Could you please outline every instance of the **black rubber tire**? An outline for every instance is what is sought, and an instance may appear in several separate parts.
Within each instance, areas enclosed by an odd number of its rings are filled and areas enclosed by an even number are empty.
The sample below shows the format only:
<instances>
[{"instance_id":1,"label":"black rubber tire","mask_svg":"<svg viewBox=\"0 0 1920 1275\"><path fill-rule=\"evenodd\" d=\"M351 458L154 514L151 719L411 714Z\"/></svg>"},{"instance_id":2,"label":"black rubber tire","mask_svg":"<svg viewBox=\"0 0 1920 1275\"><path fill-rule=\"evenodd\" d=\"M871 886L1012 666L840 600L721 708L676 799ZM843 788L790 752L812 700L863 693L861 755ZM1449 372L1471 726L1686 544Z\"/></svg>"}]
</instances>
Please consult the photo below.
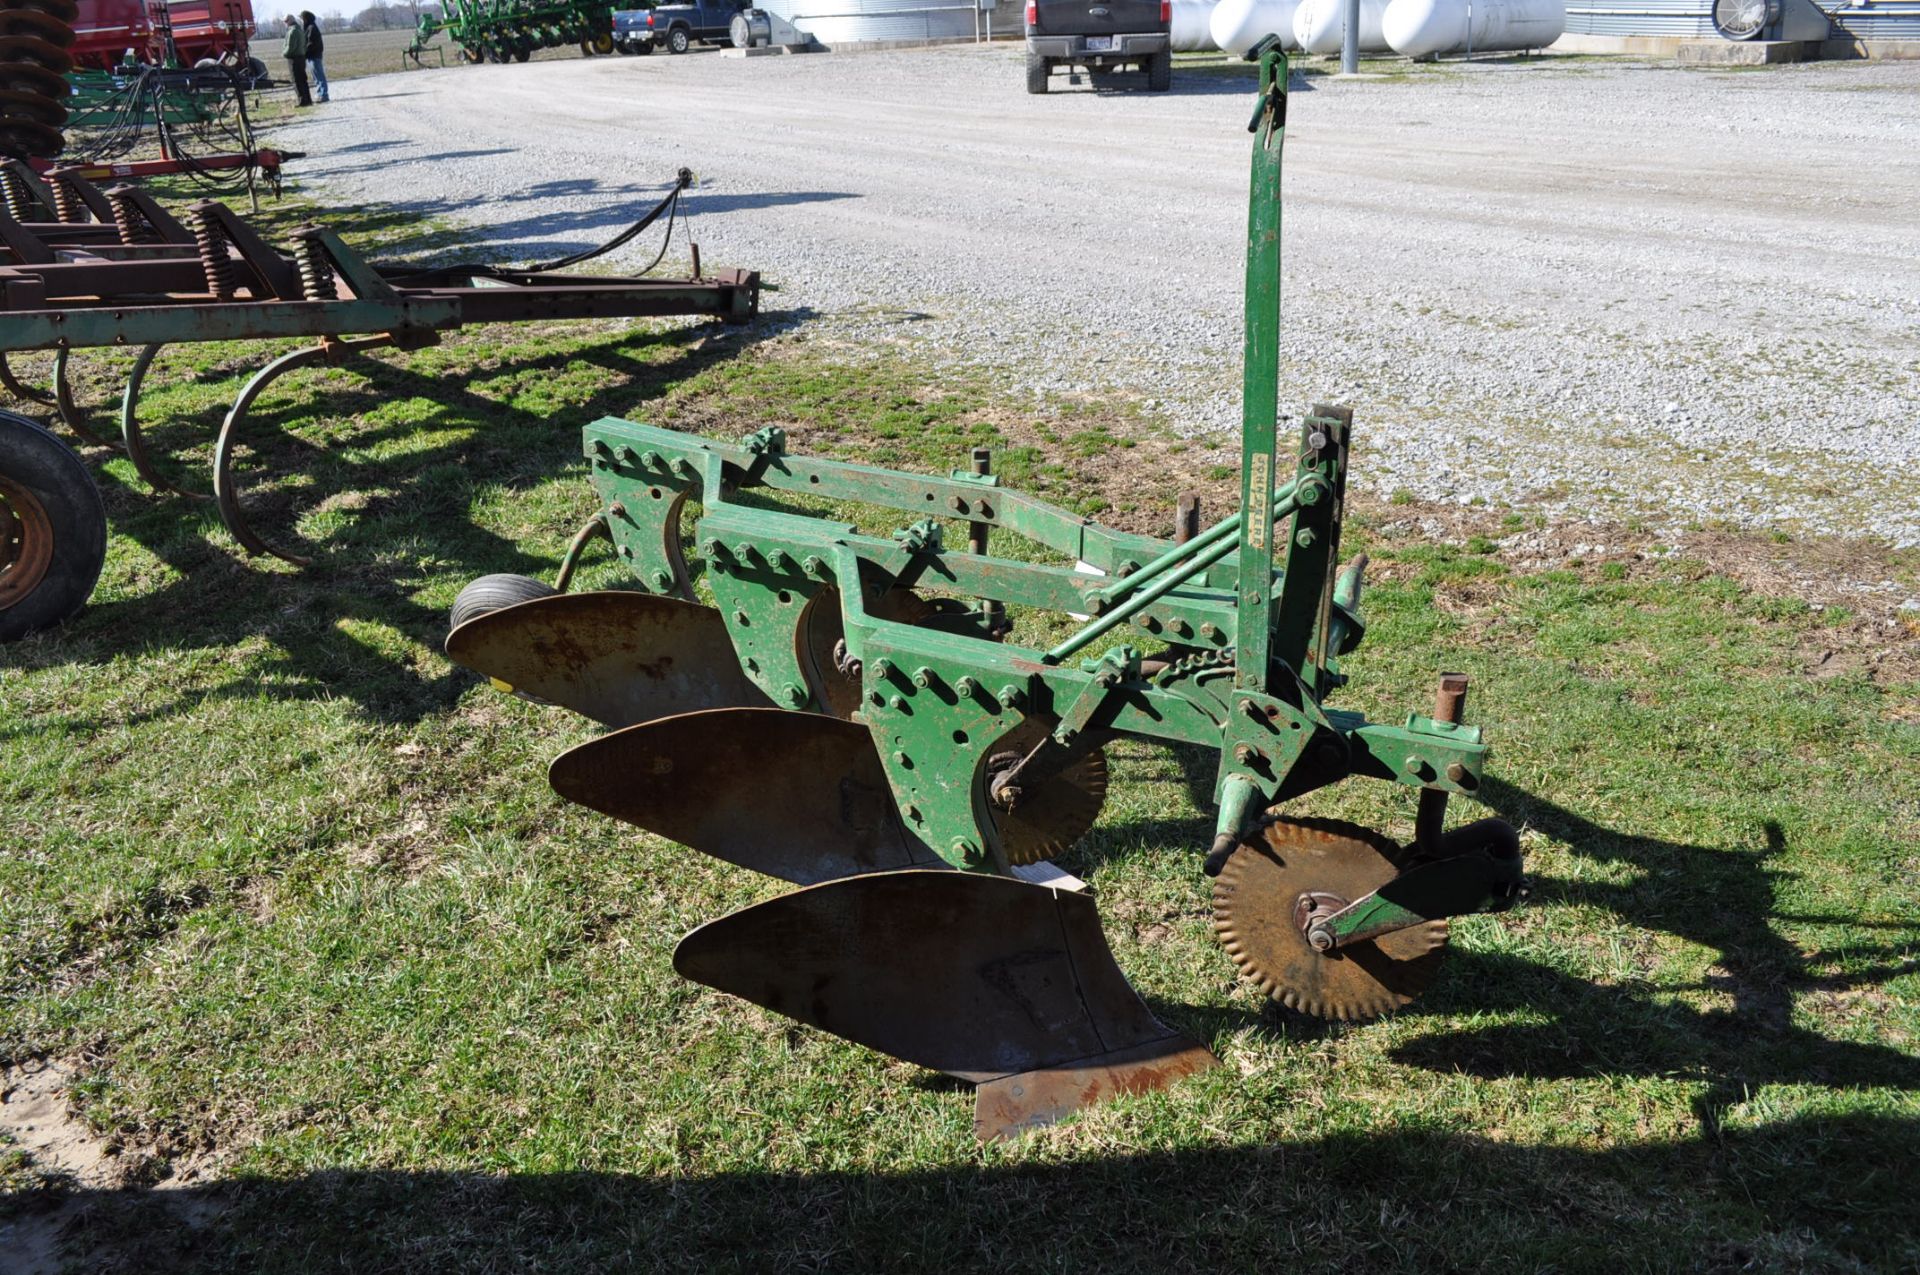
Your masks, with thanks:
<instances>
[{"instance_id":1,"label":"black rubber tire","mask_svg":"<svg viewBox=\"0 0 1920 1275\"><path fill-rule=\"evenodd\" d=\"M531 48L525 47L520 47L515 49L513 56L514 61L518 63L525 63L529 61L532 52Z\"/></svg>"},{"instance_id":2,"label":"black rubber tire","mask_svg":"<svg viewBox=\"0 0 1920 1275\"><path fill-rule=\"evenodd\" d=\"M1050 76L1050 65L1045 57L1035 54L1028 54L1026 65L1027 89L1028 94L1045 94L1048 90L1048 83Z\"/></svg>"},{"instance_id":3,"label":"black rubber tire","mask_svg":"<svg viewBox=\"0 0 1920 1275\"><path fill-rule=\"evenodd\" d=\"M11 412L0 411L0 479L23 491L39 505L52 555L36 585L0 611L0 643L10 642L68 619L82 607L98 580L107 547L106 515L99 489L83 461L56 436L36 422Z\"/></svg>"},{"instance_id":4,"label":"black rubber tire","mask_svg":"<svg viewBox=\"0 0 1920 1275\"><path fill-rule=\"evenodd\" d=\"M667 38L667 46L669 52L677 55L686 53L691 48L691 40L688 30L683 27L675 27L669 31Z\"/></svg>"},{"instance_id":5,"label":"black rubber tire","mask_svg":"<svg viewBox=\"0 0 1920 1275\"><path fill-rule=\"evenodd\" d=\"M1149 91L1162 92L1170 90L1172 65L1171 58L1171 50L1163 50L1149 57L1146 67Z\"/></svg>"},{"instance_id":6,"label":"black rubber tire","mask_svg":"<svg viewBox=\"0 0 1920 1275\"><path fill-rule=\"evenodd\" d=\"M558 591L541 581L522 575L498 572L480 577L471 582L460 591L451 610L450 628L456 629L471 619L524 602L557 595Z\"/></svg>"}]
</instances>

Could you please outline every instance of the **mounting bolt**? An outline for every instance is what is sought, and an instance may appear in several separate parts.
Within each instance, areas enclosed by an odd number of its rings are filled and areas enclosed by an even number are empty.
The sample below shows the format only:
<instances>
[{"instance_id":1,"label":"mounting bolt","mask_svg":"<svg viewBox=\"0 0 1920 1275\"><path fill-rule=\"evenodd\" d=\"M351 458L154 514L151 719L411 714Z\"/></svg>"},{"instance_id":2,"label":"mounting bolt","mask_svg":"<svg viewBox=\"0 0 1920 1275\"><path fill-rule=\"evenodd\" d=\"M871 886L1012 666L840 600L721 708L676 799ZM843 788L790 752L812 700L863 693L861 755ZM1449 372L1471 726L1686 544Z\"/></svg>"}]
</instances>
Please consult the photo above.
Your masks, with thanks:
<instances>
[{"instance_id":1,"label":"mounting bolt","mask_svg":"<svg viewBox=\"0 0 1920 1275\"><path fill-rule=\"evenodd\" d=\"M1018 709L1026 699L1023 692L1017 685L1009 684L1000 689L998 696L998 702L1007 709Z\"/></svg>"},{"instance_id":2,"label":"mounting bolt","mask_svg":"<svg viewBox=\"0 0 1920 1275\"><path fill-rule=\"evenodd\" d=\"M868 698L870 703L876 707L883 706L885 702L885 697L881 692L877 691L870 692Z\"/></svg>"},{"instance_id":3,"label":"mounting bolt","mask_svg":"<svg viewBox=\"0 0 1920 1275\"><path fill-rule=\"evenodd\" d=\"M769 557L770 565L775 569L781 571L791 571L794 566L791 556L783 550L775 550Z\"/></svg>"},{"instance_id":4,"label":"mounting bolt","mask_svg":"<svg viewBox=\"0 0 1920 1275\"><path fill-rule=\"evenodd\" d=\"M1159 632L1162 626L1161 621L1156 617L1150 614L1142 613L1136 617L1136 623L1142 628L1149 632Z\"/></svg>"},{"instance_id":5,"label":"mounting bolt","mask_svg":"<svg viewBox=\"0 0 1920 1275\"><path fill-rule=\"evenodd\" d=\"M683 478L692 478L696 476L696 468L683 458L675 457L671 462L669 467L672 473Z\"/></svg>"},{"instance_id":6,"label":"mounting bolt","mask_svg":"<svg viewBox=\"0 0 1920 1275\"><path fill-rule=\"evenodd\" d=\"M1183 638L1192 636L1192 627L1187 621L1180 619L1175 619L1168 626L1170 632L1175 636Z\"/></svg>"},{"instance_id":7,"label":"mounting bolt","mask_svg":"<svg viewBox=\"0 0 1920 1275\"><path fill-rule=\"evenodd\" d=\"M903 696L895 695L890 699L890 707L896 711L905 711L908 706L907 701Z\"/></svg>"},{"instance_id":8,"label":"mounting bolt","mask_svg":"<svg viewBox=\"0 0 1920 1275\"><path fill-rule=\"evenodd\" d=\"M728 553L726 546L716 538L709 538L702 543L702 553L710 560L716 561L725 557Z\"/></svg>"},{"instance_id":9,"label":"mounting bolt","mask_svg":"<svg viewBox=\"0 0 1920 1275\"><path fill-rule=\"evenodd\" d=\"M1316 537L1312 528L1302 528L1295 536L1295 543L1303 548L1309 547L1315 543Z\"/></svg>"},{"instance_id":10,"label":"mounting bolt","mask_svg":"<svg viewBox=\"0 0 1920 1275\"><path fill-rule=\"evenodd\" d=\"M1143 564L1134 559L1126 559L1117 564L1116 575L1124 577L1140 570Z\"/></svg>"},{"instance_id":11,"label":"mounting bolt","mask_svg":"<svg viewBox=\"0 0 1920 1275\"><path fill-rule=\"evenodd\" d=\"M912 680L915 686L924 689L932 687L935 681L935 675L931 669L925 666L921 666L916 669L913 675Z\"/></svg>"},{"instance_id":12,"label":"mounting bolt","mask_svg":"<svg viewBox=\"0 0 1920 1275\"><path fill-rule=\"evenodd\" d=\"M1219 634L1218 627L1209 622L1201 624L1199 632L1201 637L1210 640L1216 639Z\"/></svg>"},{"instance_id":13,"label":"mounting bolt","mask_svg":"<svg viewBox=\"0 0 1920 1275\"><path fill-rule=\"evenodd\" d=\"M825 565L822 559L814 555L809 555L802 562L801 567L804 574L812 578L819 579L825 576Z\"/></svg>"},{"instance_id":14,"label":"mounting bolt","mask_svg":"<svg viewBox=\"0 0 1920 1275\"><path fill-rule=\"evenodd\" d=\"M625 518L628 514L623 502L615 501L608 506L608 513L615 517Z\"/></svg>"},{"instance_id":15,"label":"mounting bolt","mask_svg":"<svg viewBox=\"0 0 1920 1275\"><path fill-rule=\"evenodd\" d=\"M591 451L594 455L605 458L612 455L612 447L603 439L595 439L591 445Z\"/></svg>"},{"instance_id":16,"label":"mounting bolt","mask_svg":"<svg viewBox=\"0 0 1920 1275\"><path fill-rule=\"evenodd\" d=\"M1120 679L1118 673L1110 669L1107 669L1098 674L1094 680L1095 685L1103 690L1108 690L1117 685Z\"/></svg>"},{"instance_id":17,"label":"mounting bolt","mask_svg":"<svg viewBox=\"0 0 1920 1275\"><path fill-rule=\"evenodd\" d=\"M950 508L955 512L961 514L966 514L969 510L969 506L967 501L963 498L957 495L950 498L948 503Z\"/></svg>"},{"instance_id":18,"label":"mounting bolt","mask_svg":"<svg viewBox=\"0 0 1920 1275\"><path fill-rule=\"evenodd\" d=\"M673 581L671 574L662 568L651 573L650 582L656 591L665 592L671 588Z\"/></svg>"},{"instance_id":19,"label":"mounting bolt","mask_svg":"<svg viewBox=\"0 0 1920 1275\"><path fill-rule=\"evenodd\" d=\"M799 708L807 702L808 695L805 689L799 685L792 683L784 683L781 689L781 695L790 707Z\"/></svg>"},{"instance_id":20,"label":"mounting bolt","mask_svg":"<svg viewBox=\"0 0 1920 1275\"><path fill-rule=\"evenodd\" d=\"M757 548L750 542L743 541L733 547L733 556L743 562L750 562L757 554Z\"/></svg>"},{"instance_id":21,"label":"mounting bolt","mask_svg":"<svg viewBox=\"0 0 1920 1275\"><path fill-rule=\"evenodd\" d=\"M621 445L614 449L614 458L619 465L628 466L634 465L638 459L637 453L629 446Z\"/></svg>"},{"instance_id":22,"label":"mounting bolt","mask_svg":"<svg viewBox=\"0 0 1920 1275\"><path fill-rule=\"evenodd\" d=\"M1244 743L1236 746L1234 752L1235 761L1242 766L1249 766L1260 760L1264 760L1263 755L1256 749L1250 745Z\"/></svg>"},{"instance_id":23,"label":"mounting bolt","mask_svg":"<svg viewBox=\"0 0 1920 1275\"><path fill-rule=\"evenodd\" d=\"M885 680L892 678L894 667L889 659L882 657L872 661L869 667L877 679Z\"/></svg>"},{"instance_id":24,"label":"mounting bolt","mask_svg":"<svg viewBox=\"0 0 1920 1275\"><path fill-rule=\"evenodd\" d=\"M650 470L659 468L662 460L660 454L655 451L649 450L641 453L640 458L640 463L642 467Z\"/></svg>"},{"instance_id":25,"label":"mounting bolt","mask_svg":"<svg viewBox=\"0 0 1920 1275\"><path fill-rule=\"evenodd\" d=\"M980 688L976 680L969 676L962 676L956 684L956 691L960 697L969 699L975 696Z\"/></svg>"},{"instance_id":26,"label":"mounting bolt","mask_svg":"<svg viewBox=\"0 0 1920 1275\"><path fill-rule=\"evenodd\" d=\"M1460 762L1456 761L1448 764L1445 773L1448 780L1457 785L1463 785L1471 778L1467 768Z\"/></svg>"}]
</instances>

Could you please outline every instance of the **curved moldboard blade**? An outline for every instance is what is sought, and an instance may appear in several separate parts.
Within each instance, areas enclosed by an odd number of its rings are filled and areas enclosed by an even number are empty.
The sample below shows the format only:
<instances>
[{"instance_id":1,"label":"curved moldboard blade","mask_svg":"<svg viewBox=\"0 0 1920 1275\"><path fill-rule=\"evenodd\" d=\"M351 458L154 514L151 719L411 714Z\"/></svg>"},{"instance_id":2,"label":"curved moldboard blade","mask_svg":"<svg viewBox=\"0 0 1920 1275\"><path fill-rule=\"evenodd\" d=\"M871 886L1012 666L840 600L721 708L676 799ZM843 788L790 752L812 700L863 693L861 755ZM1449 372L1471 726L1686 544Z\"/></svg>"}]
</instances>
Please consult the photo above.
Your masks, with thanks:
<instances>
[{"instance_id":1,"label":"curved moldboard blade","mask_svg":"<svg viewBox=\"0 0 1920 1275\"><path fill-rule=\"evenodd\" d=\"M445 643L449 658L519 692L563 706L617 728L694 710L769 703L740 667L722 618L716 610L674 598L627 591L602 591L544 597L481 615L454 629Z\"/></svg>"},{"instance_id":2,"label":"curved moldboard blade","mask_svg":"<svg viewBox=\"0 0 1920 1275\"><path fill-rule=\"evenodd\" d=\"M942 867L942 862L903 826L867 727L824 715L767 708L733 708L683 714L633 726L582 744L554 759L549 779L560 796L724 860L800 884L917 866Z\"/></svg>"},{"instance_id":3,"label":"curved moldboard blade","mask_svg":"<svg viewBox=\"0 0 1920 1275\"><path fill-rule=\"evenodd\" d=\"M978 1083L975 1129L984 1140L1043 1125L1112 1094L1156 1089L1218 1063L1210 1052L1158 1022L1112 960L1091 897L1005 878L958 872L901 871L835 881L785 895L717 919L687 934L675 952L675 969L684 976L884 1053Z\"/></svg>"}]
</instances>

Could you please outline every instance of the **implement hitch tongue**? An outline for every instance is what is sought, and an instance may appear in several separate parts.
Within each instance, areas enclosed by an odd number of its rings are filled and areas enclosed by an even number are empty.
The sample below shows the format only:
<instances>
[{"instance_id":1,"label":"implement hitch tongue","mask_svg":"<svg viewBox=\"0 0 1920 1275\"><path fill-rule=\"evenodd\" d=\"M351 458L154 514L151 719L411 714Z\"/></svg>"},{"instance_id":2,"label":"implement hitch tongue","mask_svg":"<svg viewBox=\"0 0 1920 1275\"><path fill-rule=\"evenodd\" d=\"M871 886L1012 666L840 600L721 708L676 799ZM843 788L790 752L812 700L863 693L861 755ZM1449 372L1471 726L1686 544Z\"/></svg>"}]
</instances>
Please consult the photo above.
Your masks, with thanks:
<instances>
[{"instance_id":1,"label":"implement hitch tongue","mask_svg":"<svg viewBox=\"0 0 1920 1275\"><path fill-rule=\"evenodd\" d=\"M564 582L592 531L604 533L633 570L640 592L562 593L488 576L463 594L448 654L508 689L570 708L616 729L557 758L549 778L560 795L716 858L800 887L694 929L673 958L680 974L862 1045L975 1083L978 1135L1004 1137L1113 1096L1162 1088L1218 1062L1206 1047L1159 1021L1126 980L1105 941L1092 892L1052 864L1097 822L1109 782L1104 745L1122 737L1209 748L1216 757L1217 834L1194 866L1211 877L1213 927L1234 963L1279 1002L1343 1020L1394 1010L1430 983L1446 950L1449 916L1506 908L1526 892L1514 830L1496 819L1445 829L1448 797L1478 789L1487 752L1479 728L1464 723L1465 678L1444 676L1434 714L1387 725L1324 704L1365 631L1358 613L1364 558L1337 569L1352 413L1316 405L1283 450L1277 437L1281 163L1287 61L1271 46L1262 52L1249 216L1241 513L1168 541L1119 532L1001 486L985 456L942 478L788 454L781 430L765 428L736 444L608 418L585 427L583 448L602 507L561 569ZM1356 775L1395 782L1420 794L1410 842L1340 822L1282 817L1278 803ZM796 507L799 495L900 511L900 530L876 536ZM1051 562L994 555L995 528L1047 548ZM1077 626L1044 650L1017 635ZM680 515L691 500L704 511L684 540Z\"/></svg>"}]
</instances>

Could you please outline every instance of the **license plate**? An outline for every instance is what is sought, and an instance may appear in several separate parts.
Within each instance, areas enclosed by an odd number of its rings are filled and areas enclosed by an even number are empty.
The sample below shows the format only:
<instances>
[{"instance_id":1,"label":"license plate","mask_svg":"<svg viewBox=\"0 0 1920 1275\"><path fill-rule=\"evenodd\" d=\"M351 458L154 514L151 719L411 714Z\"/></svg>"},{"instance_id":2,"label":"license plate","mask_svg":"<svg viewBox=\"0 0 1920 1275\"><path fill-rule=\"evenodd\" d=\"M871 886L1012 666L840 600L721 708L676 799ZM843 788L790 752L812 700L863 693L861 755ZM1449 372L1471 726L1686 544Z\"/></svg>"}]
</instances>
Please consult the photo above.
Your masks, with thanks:
<instances>
[{"instance_id":1,"label":"license plate","mask_svg":"<svg viewBox=\"0 0 1920 1275\"><path fill-rule=\"evenodd\" d=\"M1087 36L1085 43L1086 52L1105 52L1112 51L1114 47L1114 36Z\"/></svg>"}]
</instances>

